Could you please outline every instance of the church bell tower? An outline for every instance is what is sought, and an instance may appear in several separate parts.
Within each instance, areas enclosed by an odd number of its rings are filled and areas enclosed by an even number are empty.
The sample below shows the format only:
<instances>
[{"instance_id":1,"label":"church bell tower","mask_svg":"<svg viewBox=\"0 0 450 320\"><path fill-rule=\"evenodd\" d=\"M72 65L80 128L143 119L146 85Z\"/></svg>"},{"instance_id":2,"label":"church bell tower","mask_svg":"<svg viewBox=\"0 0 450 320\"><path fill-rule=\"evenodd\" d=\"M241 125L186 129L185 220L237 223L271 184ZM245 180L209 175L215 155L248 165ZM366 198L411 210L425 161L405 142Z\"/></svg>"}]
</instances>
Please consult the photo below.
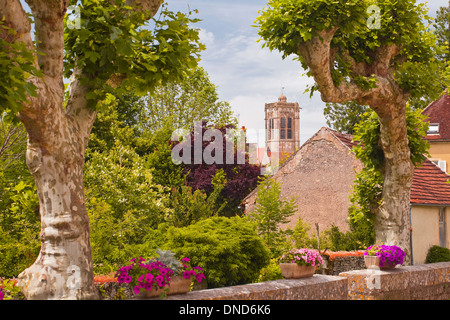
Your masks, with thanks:
<instances>
[{"instance_id":1,"label":"church bell tower","mask_svg":"<svg viewBox=\"0 0 450 320\"><path fill-rule=\"evenodd\" d=\"M285 159L294 153L300 146L300 108L298 103L293 103L287 102L287 97L283 94L278 98L278 102L270 103L265 104L265 114L266 148L268 153L277 153L280 160Z\"/></svg>"}]
</instances>

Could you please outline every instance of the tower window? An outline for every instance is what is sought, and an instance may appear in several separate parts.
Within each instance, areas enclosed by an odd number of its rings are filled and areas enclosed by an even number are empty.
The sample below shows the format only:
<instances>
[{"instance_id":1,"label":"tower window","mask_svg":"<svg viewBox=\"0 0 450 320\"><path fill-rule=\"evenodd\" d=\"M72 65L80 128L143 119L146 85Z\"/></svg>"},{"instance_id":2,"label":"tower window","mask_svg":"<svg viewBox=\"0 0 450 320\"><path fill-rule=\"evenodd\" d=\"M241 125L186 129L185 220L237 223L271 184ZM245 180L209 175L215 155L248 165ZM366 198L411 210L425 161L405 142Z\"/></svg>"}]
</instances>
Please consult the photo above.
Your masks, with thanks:
<instances>
[{"instance_id":1,"label":"tower window","mask_svg":"<svg viewBox=\"0 0 450 320\"><path fill-rule=\"evenodd\" d=\"M286 128L286 118L281 118L280 123L280 128L282 129Z\"/></svg>"},{"instance_id":2,"label":"tower window","mask_svg":"<svg viewBox=\"0 0 450 320\"><path fill-rule=\"evenodd\" d=\"M287 139L292 139L292 129L289 129L288 127L287 132Z\"/></svg>"},{"instance_id":3,"label":"tower window","mask_svg":"<svg viewBox=\"0 0 450 320\"><path fill-rule=\"evenodd\" d=\"M280 132L280 139L286 139L286 130L285 129L281 129Z\"/></svg>"},{"instance_id":4,"label":"tower window","mask_svg":"<svg viewBox=\"0 0 450 320\"><path fill-rule=\"evenodd\" d=\"M292 118L288 118L288 129L292 129Z\"/></svg>"}]
</instances>

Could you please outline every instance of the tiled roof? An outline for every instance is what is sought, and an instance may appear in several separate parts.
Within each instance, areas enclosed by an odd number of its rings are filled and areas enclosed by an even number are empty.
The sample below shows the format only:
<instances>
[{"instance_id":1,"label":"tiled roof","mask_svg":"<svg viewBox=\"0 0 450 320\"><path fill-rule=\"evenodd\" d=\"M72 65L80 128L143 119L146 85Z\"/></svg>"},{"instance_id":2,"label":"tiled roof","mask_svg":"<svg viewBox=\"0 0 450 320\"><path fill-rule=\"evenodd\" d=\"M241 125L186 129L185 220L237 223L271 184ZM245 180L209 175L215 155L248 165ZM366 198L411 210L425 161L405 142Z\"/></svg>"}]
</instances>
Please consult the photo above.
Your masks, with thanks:
<instances>
[{"instance_id":1,"label":"tiled roof","mask_svg":"<svg viewBox=\"0 0 450 320\"><path fill-rule=\"evenodd\" d=\"M450 175L441 170L440 168L428 159L427 158L421 166L415 168L412 185L410 201L412 204L423 205L450 205L450 183L446 182L450 180ZM351 135L340 133L334 130L329 129L329 131L345 145L350 149L354 147L356 144L352 139Z\"/></svg>"},{"instance_id":2,"label":"tiled roof","mask_svg":"<svg viewBox=\"0 0 450 320\"><path fill-rule=\"evenodd\" d=\"M436 164L427 159L422 166L415 169L411 192L411 203L415 204L432 205L450 205L450 183L446 182L450 180L450 175L441 170Z\"/></svg>"},{"instance_id":3,"label":"tiled roof","mask_svg":"<svg viewBox=\"0 0 450 320\"><path fill-rule=\"evenodd\" d=\"M351 149L358 144L357 143L353 141L353 135L341 133L337 131L327 128L332 134L336 137L346 146L350 149Z\"/></svg>"},{"instance_id":4,"label":"tiled roof","mask_svg":"<svg viewBox=\"0 0 450 320\"><path fill-rule=\"evenodd\" d=\"M450 140L450 96L448 91L441 96L441 98L433 102L427 107L423 110L422 114L426 115L428 117L427 121L431 124L439 124L439 134L427 135L426 139L434 141L438 140Z\"/></svg>"}]
</instances>

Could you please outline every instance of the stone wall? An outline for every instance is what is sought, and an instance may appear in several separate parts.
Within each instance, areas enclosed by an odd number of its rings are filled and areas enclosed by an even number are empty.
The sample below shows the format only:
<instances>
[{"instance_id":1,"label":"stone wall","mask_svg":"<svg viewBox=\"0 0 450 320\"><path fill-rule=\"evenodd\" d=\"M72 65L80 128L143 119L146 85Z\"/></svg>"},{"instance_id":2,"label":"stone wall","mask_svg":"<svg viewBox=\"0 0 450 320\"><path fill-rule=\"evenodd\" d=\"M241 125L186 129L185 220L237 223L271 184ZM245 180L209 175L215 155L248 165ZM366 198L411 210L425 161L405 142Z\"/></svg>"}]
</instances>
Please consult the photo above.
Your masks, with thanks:
<instances>
[{"instance_id":1,"label":"stone wall","mask_svg":"<svg viewBox=\"0 0 450 320\"><path fill-rule=\"evenodd\" d=\"M347 279L348 283L348 299L355 300L446 300L450 299L450 262L442 262L444 263L427 264L397 268L387 271L373 270L369 269L357 270L341 273L340 276Z\"/></svg>"},{"instance_id":2,"label":"stone wall","mask_svg":"<svg viewBox=\"0 0 450 320\"><path fill-rule=\"evenodd\" d=\"M316 272L320 274L333 275L339 275L340 273L348 271L364 269L365 265L363 251L355 251L351 252L327 252L323 255L324 259L324 263L321 268Z\"/></svg>"},{"instance_id":3,"label":"stone wall","mask_svg":"<svg viewBox=\"0 0 450 320\"><path fill-rule=\"evenodd\" d=\"M311 278L297 279L286 279L243 285L221 288L192 291L186 294L169 296L167 300L446 300L450 299L450 261L440 263L401 267L386 271L367 269L349 271L341 273L337 276L320 274L314 274ZM130 289L125 290L126 286L115 283L109 283L102 286L103 299L113 299L119 293L118 298L134 299ZM118 290L121 286L122 290Z\"/></svg>"}]
</instances>

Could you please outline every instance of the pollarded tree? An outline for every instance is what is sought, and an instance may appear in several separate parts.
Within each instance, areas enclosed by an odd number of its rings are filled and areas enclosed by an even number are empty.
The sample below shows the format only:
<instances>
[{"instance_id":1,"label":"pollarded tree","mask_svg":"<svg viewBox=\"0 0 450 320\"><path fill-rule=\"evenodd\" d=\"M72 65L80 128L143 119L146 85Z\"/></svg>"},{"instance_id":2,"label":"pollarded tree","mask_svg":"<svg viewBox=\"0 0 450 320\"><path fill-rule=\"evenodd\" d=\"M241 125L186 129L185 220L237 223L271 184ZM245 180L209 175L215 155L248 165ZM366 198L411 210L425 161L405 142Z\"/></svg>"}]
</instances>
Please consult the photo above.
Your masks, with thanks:
<instances>
[{"instance_id":1,"label":"pollarded tree","mask_svg":"<svg viewBox=\"0 0 450 320\"><path fill-rule=\"evenodd\" d=\"M388 0L369 1L353 0L269 0L268 5L257 19L260 35L268 48L278 50L284 54L284 58L295 55L315 81L314 90L320 91L322 100L329 103L341 103L352 101L368 106L377 113L380 123L380 143L383 153L383 160L381 167L383 178L383 202L379 208L374 223L377 241L382 243L399 245L410 255L410 238L409 205L414 166L411 160L405 115L407 101L412 98L421 98L424 94L437 98L441 91L440 64L436 57L436 40L433 34L428 31L423 21L428 19L424 5L417 5L415 0L392 1Z\"/></svg>"},{"instance_id":2,"label":"pollarded tree","mask_svg":"<svg viewBox=\"0 0 450 320\"><path fill-rule=\"evenodd\" d=\"M95 119L97 102L114 90L139 92L143 94L162 83L184 77L187 70L196 67L200 49L198 32L188 26L194 21L189 15L162 10L160 20L152 19L161 6L161 0L26 0L34 20L30 19L20 0L1 0L0 5L0 91L2 110L7 107L11 114L17 114L28 134L26 158L28 166L35 180L40 204L41 226L41 252L35 263L20 275L20 284L27 299L89 299L95 297L91 251L89 235L89 220L86 208L83 184L83 169L88 138ZM68 20L66 14L69 4L76 19ZM65 92L64 79L71 79L69 91ZM35 32L35 43L31 33L33 23ZM64 104L65 93L69 96Z\"/></svg>"}]
</instances>

